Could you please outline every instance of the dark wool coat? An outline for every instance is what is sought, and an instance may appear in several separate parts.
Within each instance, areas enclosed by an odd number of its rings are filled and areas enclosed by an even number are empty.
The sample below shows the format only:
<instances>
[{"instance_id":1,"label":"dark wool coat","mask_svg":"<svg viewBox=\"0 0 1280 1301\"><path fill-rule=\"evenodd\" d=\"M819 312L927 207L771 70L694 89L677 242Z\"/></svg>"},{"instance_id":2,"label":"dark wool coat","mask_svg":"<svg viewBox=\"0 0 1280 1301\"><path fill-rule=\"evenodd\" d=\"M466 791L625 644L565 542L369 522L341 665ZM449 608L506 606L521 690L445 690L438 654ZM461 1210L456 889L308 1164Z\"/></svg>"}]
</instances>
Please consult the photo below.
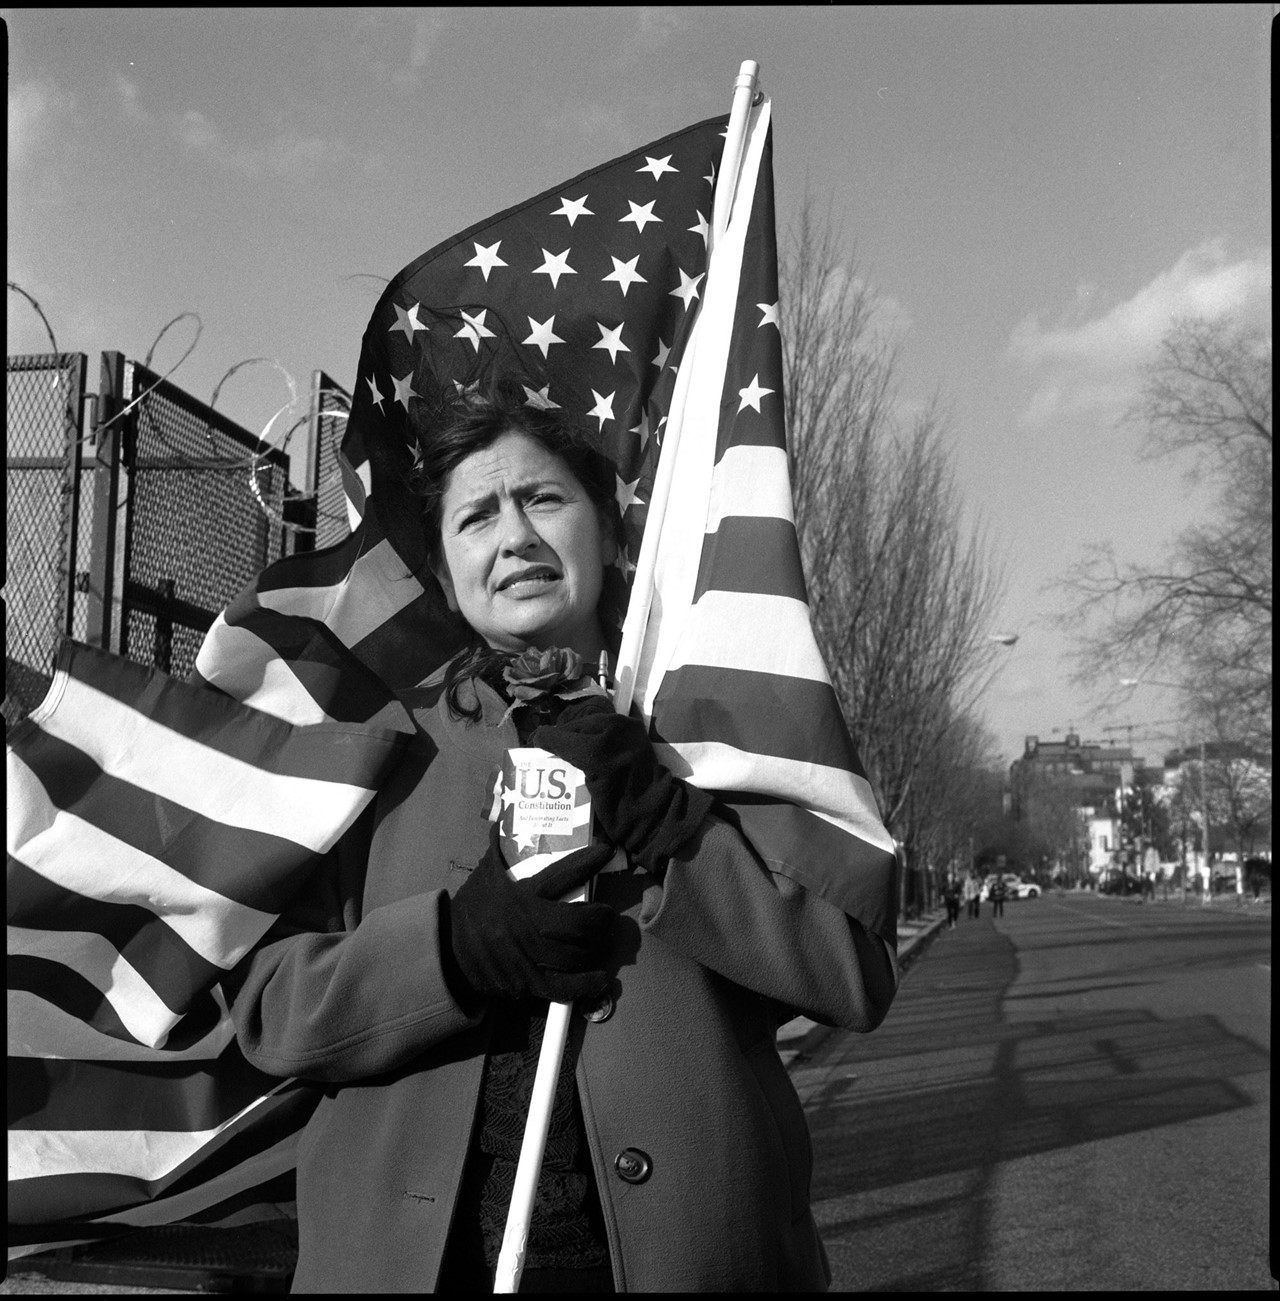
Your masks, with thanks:
<instances>
[{"instance_id":1,"label":"dark wool coat","mask_svg":"<svg viewBox=\"0 0 1280 1301\"><path fill-rule=\"evenodd\" d=\"M732 826L711 816L694 843L671 864L662 884L636 868L599 875L595 896L616 908L612 999L573 1018L576 1080L619 1292L826 1290L830 1273L809 1205L811 1150L805 1115L774 1044L778 1024L795 1013L865 1032L880 1023L894 994L897 968L886 946L832 905L767 869ZM420 733L361 826L337 856L333 871L279 924L245 966L232 1010L246 1058L268 1073L312 1079L328 1087L300 1142L298 1168L299 1261L293 1287L296 1292L423 1292L435 1287L476 1113L490 1024L483 1012L469 1018L451 996L442 974L439 946L440 897L454 892L487 847L487 808L504 749L519 742L498 695L479 683L484 718L475 725L453 717L435 685L405 695ZM617 1158L639 1152L649 1166L640 1183L623 1179ZM620 1166L635 1179L635 1159Z\"/></svg>"}]
</instances>

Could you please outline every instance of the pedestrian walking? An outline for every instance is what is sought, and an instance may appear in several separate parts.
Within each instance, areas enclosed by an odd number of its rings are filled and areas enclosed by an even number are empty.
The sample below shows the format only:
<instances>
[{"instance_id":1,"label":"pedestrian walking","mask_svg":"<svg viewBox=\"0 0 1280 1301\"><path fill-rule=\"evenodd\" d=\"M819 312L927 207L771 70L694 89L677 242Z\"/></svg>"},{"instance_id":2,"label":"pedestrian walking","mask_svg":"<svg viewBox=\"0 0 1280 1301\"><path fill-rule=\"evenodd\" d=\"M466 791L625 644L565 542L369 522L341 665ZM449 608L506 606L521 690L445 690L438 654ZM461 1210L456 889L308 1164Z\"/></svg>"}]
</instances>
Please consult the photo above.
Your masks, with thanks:
<instances>
[{"instance_id":1,"label":"pedestrian walking","mask_svg":"<svg viewBox=\"0 0 1280 1301\"><path fill-rule=\"evenodd\" d=\"M1002 916L1004 905L1008 892L1008 888L1003 876L997 874L993 879L989 888L989 899L992 905L993 916Z\"/></svg>"},{"instance_id":2,"label":"pedestrian walking","mask_svg":"<svg viewBox=\"0 0 1280 1301\"><path fill-rule=\"evenodd\" d=\"M966 905L968 916L972 919L976 919L979 915L981 884L976 872L971 869L965 879L963 887L963 899Z\"/></svg>"},{"instance_id":3,"label":"pedestrian walking","mask_svg":"<svg viewBox=\"0 0 1280 1301\"><path fill-rule=\"evenodd\" d=\"M943 894L946 911L948 927L953 930L959 915L962 891L958 878L953 874L949 874L946 880Z\"/></svg>"}]
</instances>

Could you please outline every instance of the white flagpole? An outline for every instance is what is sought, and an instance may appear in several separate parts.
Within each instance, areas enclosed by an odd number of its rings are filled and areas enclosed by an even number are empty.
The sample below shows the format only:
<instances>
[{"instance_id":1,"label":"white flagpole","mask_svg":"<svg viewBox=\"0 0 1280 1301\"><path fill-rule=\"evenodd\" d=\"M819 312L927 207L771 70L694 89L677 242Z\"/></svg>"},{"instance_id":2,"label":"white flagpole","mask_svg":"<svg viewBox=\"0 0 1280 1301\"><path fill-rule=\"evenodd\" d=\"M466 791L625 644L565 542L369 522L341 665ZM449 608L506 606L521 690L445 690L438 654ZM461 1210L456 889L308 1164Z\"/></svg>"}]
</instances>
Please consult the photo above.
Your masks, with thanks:
<instances>
[{"instance_id":1,"label":"white flagpole","mask_svg":"<svg viewBox=\"0 0 1280 1301\"><path fill-rule=\"evenodd\" d=\"M694 370L697 341L696 325L680 367L660 456L623 631L616 681L615 706L620 714L630 711L653 596L660 538L671 489L683 421L679 418ZM743 61L735 83L734 96L714 202L708 280L716 246L727 228L745 145L749 115L758 82L759 65L754 61Z\"/></svg>"},{"instance_id":2,"label":"white flagpole","mask_svg":"<svg viewBox=\"0 0 1280 1301\"><path fill-rule=\"evenodd\" d=\"M554 1095L568 1034L572 1004L550 1003L503 1241L495 1273L494 1294L517 1293L523 1271L530 1222L549 1126ZM681 421L668 419L629 606L616 676L615 709L624 715L630 709L653 593L660 532L670 491ZM716 242L727 227L742 159L750 110L757 86L759 67L755 61L743 61L737 79L716 191L708 267L708 279ZM694 367L692 353L696 345L696 327L679 372L671 411L678 413ZM585 899L585 890L573 897Z\"/></svg>"}]
</instances>

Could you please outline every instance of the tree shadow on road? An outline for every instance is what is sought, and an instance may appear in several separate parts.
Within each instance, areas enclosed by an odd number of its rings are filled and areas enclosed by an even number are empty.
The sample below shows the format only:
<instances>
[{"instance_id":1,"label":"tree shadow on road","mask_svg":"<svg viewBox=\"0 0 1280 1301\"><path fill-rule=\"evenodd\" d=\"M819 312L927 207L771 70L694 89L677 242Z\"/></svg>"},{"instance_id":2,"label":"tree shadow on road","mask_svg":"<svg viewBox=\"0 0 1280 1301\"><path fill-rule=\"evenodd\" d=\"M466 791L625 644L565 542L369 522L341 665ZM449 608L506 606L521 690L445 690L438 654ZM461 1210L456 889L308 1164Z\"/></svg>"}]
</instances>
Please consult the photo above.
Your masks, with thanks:
<instances>
[{"instance_id":1,"label":"tree shadow on road","mask_svg":"<svg viewBox=\"0 0 1280 1301\"><path fill-rule=\"evenodd\" d=\"M1164 1019L1140 1010L1102 1011L1006 1022L1001 1002L1017 974L1015 946L995 928L980 924L922 964L904 987L890 1020L873 1037L836 1040L831 1054L795 1074L808 1114L815 1152L813 1202L837 1274L833 1286L872 1290L983 1290L982 1257L990 1231L988 1201L995 1169L1017 1158L1207 1117L1254 1104L1233 1079L1269 1069L1269 1055L1207 1015Z\"/></svg>"}]
</instances>

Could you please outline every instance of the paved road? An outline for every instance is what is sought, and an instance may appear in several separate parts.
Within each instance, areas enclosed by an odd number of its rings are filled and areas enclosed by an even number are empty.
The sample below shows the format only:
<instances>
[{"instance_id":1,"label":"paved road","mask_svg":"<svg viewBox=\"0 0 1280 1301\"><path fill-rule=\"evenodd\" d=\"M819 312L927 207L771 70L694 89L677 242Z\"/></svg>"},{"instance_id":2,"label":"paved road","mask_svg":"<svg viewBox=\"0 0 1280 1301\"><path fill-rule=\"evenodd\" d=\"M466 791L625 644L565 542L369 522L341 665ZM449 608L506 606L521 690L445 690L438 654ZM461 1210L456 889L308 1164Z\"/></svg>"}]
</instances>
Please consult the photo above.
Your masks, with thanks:
<instances>
[{"instance_id":1,"label":"paved road","mask_svg":"<svg viewBox=\"0 0 1280 1301\"><path fill-rule=\"evenodd\" d=\"M940 933L906 977L888 1021L871 1037L836 1033L792 1073L810 1116L815 1148L815 1204L834 1269L833 1290L1021 1290L1276 1289L1269 1261L1270 910L1217 902L1208 907L1069 894L1009 903L998 920L984 903L981 917Z\"/></svg>"}]
</instances>

